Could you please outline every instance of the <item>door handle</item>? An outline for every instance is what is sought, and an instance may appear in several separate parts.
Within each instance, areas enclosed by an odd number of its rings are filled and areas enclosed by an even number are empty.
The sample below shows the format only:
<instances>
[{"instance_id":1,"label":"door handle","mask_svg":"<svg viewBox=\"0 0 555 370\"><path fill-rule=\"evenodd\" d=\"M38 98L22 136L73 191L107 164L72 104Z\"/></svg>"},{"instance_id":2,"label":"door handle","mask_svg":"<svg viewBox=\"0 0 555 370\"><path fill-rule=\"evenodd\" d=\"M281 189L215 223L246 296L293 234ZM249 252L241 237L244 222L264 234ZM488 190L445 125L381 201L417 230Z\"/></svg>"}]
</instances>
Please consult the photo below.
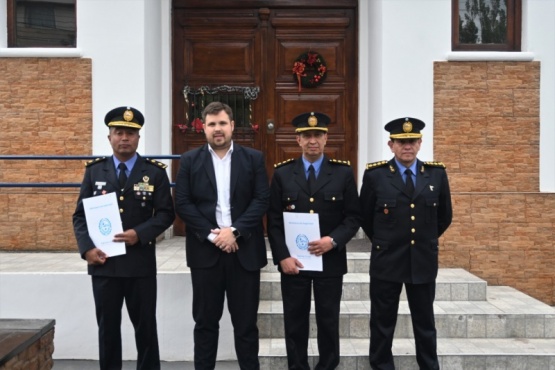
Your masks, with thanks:
<instances>
[{"instance_id":1,"label":"door handle","mask_svg":"<svg viewBox=\"0 0 555 370\"><path fill-rule=\"evenodd\" d=\"M274 119L267 119L266 124L267 122L267 134L273 134L275 130L275 126L273 120Z\"/></svg>"}]
</instances>

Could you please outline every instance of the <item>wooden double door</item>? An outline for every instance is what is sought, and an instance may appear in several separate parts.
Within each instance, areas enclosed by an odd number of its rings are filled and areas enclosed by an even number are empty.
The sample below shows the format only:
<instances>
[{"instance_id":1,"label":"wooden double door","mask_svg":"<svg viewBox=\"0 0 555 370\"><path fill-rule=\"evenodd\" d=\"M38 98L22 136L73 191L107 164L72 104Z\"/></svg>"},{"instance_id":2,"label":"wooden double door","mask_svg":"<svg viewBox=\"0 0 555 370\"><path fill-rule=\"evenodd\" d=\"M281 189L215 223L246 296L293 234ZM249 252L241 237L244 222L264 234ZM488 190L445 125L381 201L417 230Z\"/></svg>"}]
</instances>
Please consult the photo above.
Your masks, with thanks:
<instances>
[{"instance_id":1,"label":"wooden double door","mask_svg":"<svg viewBox=\"0 0 555 370\"><path fill-rule=\"evenodd\" d=\"M355 170L357 165L358 89L358 67L357 0L173 0L172 9L173 134L173 153L180 154L205 143L205 136L196 128L203 105L212 99L219 100L229 91L236 95L251 94L250 99L239 99L228 101L236 112L234 142L261 150L265 155L268 174L271 178L274 163L299 156L301 152L296 140L291 121L297 114L314 111L323 112L331 117L326 152L332 159L349 160ZM315 53L322 58L317 65L326 67L325 79L313 87L300 87L292 68L300 56L308 53ZM312 72L307 70L309 78Z\"/></svg>"}]
</instances>

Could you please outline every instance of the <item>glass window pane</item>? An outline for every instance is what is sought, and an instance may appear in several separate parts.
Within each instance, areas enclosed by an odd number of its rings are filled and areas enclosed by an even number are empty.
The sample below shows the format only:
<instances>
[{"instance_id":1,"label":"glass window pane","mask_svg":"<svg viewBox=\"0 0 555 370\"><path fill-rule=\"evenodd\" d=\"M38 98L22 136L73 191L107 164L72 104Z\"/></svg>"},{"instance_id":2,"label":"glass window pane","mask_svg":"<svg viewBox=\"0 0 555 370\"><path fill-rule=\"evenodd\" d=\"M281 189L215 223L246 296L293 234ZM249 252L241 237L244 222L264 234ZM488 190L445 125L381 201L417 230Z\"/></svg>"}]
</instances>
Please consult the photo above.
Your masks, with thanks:
<instances>
[{"instance_id":1,"label":"glass window pane","mask_svg":"<svg viewBox=\"0 0 555 370\"><path fill-rule=\"evenodd\" d=\"M462 44L505 44L507 40L507 0L459 0L459 42Z\"/></svg>"},{"instance_id":2,"label":"glass window pane","mask_svg":"<svg viewBox=\"0 0 555 370\"><path fill-rule=\"evenodd\" d=\"M53 0L40 2L24 0L11 0L14 2L13 7L13 18L14 22L10 28L9 32L13 33L9 39L14 41L8 46L15 47L76 47L76 23L75 0Z\"/></svg>"}]
</instances>

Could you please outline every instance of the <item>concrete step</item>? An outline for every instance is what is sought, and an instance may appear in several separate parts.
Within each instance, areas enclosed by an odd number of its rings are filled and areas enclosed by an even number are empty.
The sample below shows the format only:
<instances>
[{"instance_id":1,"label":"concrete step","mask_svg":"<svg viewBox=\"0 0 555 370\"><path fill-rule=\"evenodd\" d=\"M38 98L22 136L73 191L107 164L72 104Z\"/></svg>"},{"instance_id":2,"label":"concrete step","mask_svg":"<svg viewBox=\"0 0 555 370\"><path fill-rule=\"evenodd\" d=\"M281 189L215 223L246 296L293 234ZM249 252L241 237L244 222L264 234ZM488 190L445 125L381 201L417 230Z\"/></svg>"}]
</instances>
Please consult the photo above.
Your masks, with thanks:
<instances>
[{"instance_id":1,"label":"concrete step","mask_svg":"<svg viewBox=\"0 0 555 370\"><path fill-rule=\"evenodd\" d=\"M540 370L555 370L555 338L545 339L495 338L486 339L478 338L469 338L465 339L438 339L438 352L441 370L490 370L494 369L515 370L529 369ZM369 339L341 339L341 361L338 370L370 370L368 357L369 347ZM260 357L261 369L283 369L287 368L285 345L283 337L276 339L260 339ZM414 340L409 339L395 339L393 343L393 350L395 365L397 370L418 369L415 356ZM316 339L310 339L308 348L309 358L309 364L313 369L316 364L318 355Z\"/></svg>"},{"instance_id":2,"label":"concrete step","mask_svg":"<svg viewBox=\"0 0 555 370\"><path fill-rule=\"evenodd\" d=\"M462 269L440 269L436 281L436 301L486 301L486 294L487 282L477 277ZM349 272L344 277L342 301L369 301L369 284L370 280L369 271L359 273ZM261 300L281 300L280 276L279 272L262 272L261 277L261 286L260 288ZM406 296L403 290L401 296L401 300L406 300Z\"/></svg>"},{"instance_id":3,"label":"concrete step","mask_svg":"<svg viewBox=\"0 0 555 370\"><path fill-rule=\"evenodd\" d=\"M488 301L435 301L434 308L438 338L555 338L555 309L510 287L488 287ZM369 338L370 301L342 301L340 317L340 336L346 338ZM283 309L281 301L260 301L258 324L261 338L279 338L284 336L283 319ZM413 338L413 331L408 302L400 302L395 338ZM315 338L317 333L317 328L314 313L314 305L311 309L310 337Z\"/></svg>"}]
</instances>

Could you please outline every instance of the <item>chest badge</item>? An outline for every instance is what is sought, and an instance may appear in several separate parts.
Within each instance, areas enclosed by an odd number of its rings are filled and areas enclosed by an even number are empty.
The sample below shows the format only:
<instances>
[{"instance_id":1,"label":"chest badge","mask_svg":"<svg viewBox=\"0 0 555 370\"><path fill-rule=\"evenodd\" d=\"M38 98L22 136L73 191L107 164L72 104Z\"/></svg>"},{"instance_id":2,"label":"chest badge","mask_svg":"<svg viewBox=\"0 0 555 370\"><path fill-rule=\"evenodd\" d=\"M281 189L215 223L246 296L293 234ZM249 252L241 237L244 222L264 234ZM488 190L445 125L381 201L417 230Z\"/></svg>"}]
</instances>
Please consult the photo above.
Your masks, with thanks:
<instances>
[{"instance_id":1,"label":"chest badge","mask_svg":"<svg viewBox=\"0 0 555 370\"><path fill-rule=\"evenodd\" d=\"M433 192L434 191L434 187L435 186L431 185L429 187L431 192L432 191Z\"/></svg>"},{"instance_id":2,"label":"chest badge","mask_svg":"<svg viewBox=\"0 0 555 370\"><path fill-rule=\"evenodd\" d=\"M148 178L146 175L147 180L146 182L140 182L136 184L134 184L134 191L143 192L153 192L154 190L154 186L149 184L148 182Z\"/></svg>"}]
</instances>

